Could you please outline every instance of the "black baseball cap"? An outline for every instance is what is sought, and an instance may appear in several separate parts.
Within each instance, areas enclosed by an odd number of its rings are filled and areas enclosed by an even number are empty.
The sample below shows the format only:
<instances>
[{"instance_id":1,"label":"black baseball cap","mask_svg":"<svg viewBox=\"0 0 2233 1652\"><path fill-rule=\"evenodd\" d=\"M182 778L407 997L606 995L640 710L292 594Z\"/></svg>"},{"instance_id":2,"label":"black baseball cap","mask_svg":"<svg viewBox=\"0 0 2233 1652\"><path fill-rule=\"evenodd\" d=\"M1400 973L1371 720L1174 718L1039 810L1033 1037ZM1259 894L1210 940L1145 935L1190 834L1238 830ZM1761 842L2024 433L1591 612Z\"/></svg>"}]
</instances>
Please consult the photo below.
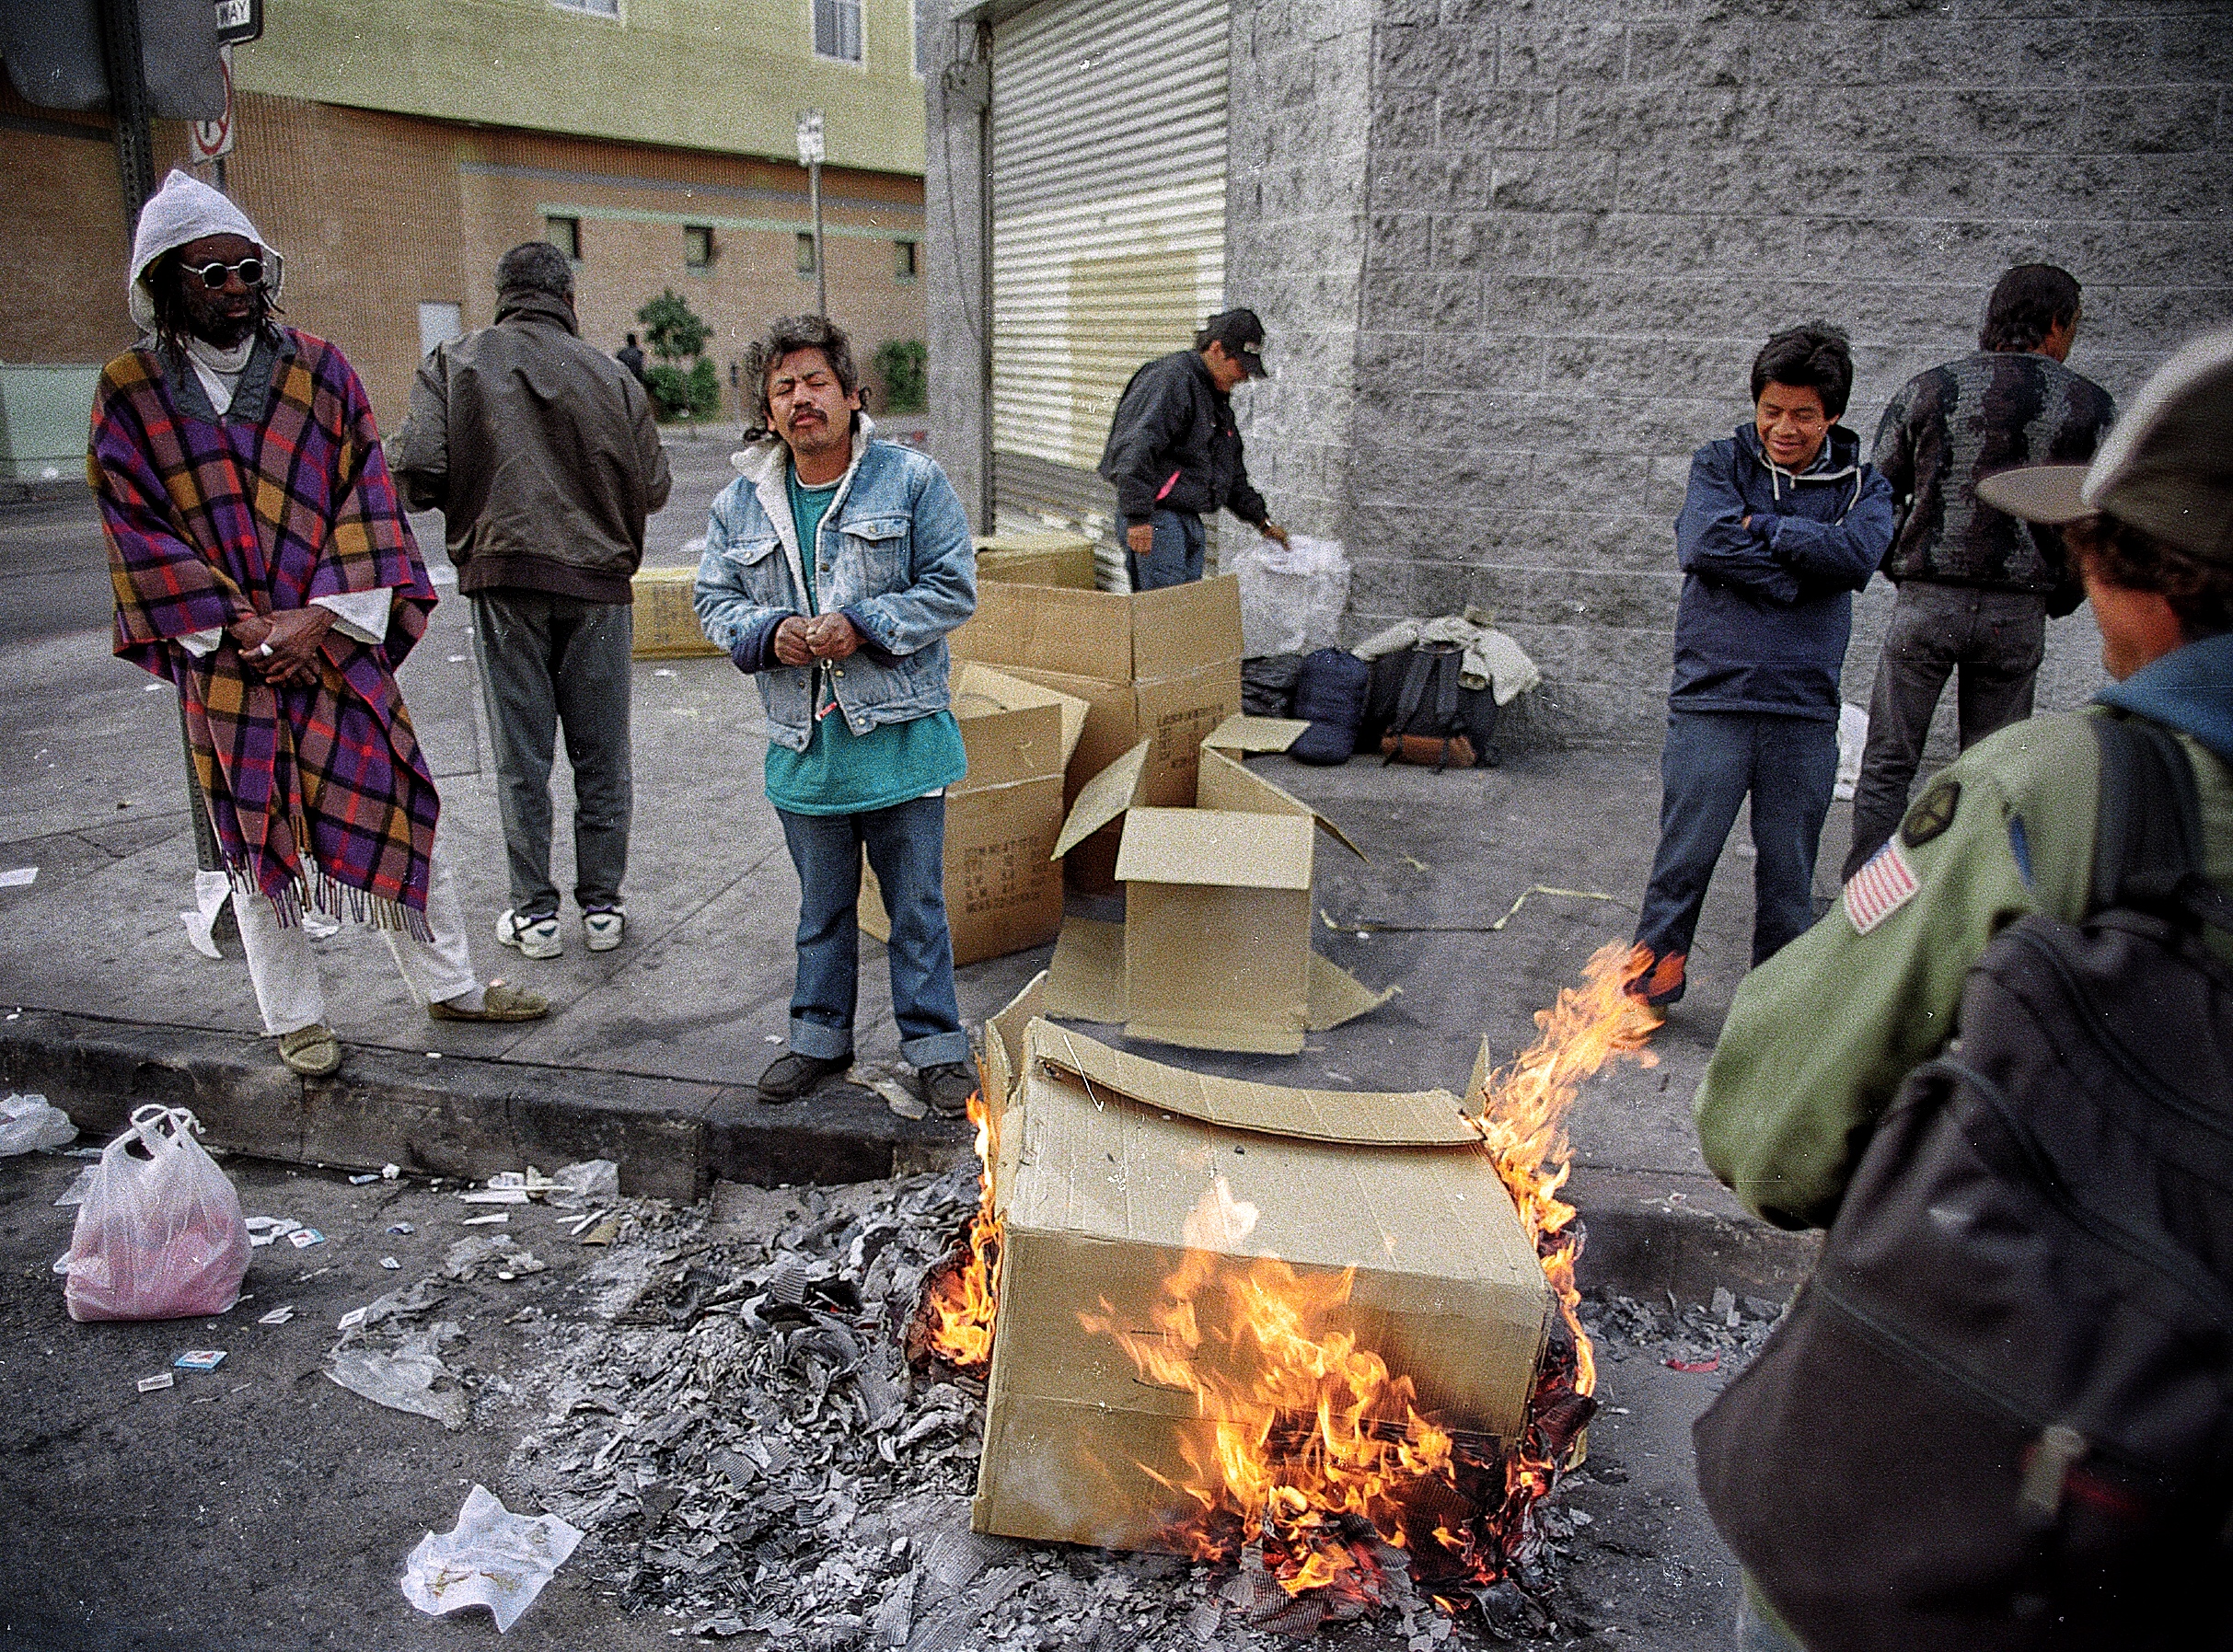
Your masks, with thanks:
<instances>
[{"instance_id":1,"label":"black baseball cap","mask_svg":"<svg viewBox=\"0 0 2233 1652\"><path fill-rule=\"evenodd\" d=\"M1202 350L1213 341L1222 344L1228 356L1239 363L1252 378L1269 375L1262 352L1265 332L1261 321L1252 308L1239 307L1210 316L1196 339L1196 349Z\"/></svg>"}]
</instances>

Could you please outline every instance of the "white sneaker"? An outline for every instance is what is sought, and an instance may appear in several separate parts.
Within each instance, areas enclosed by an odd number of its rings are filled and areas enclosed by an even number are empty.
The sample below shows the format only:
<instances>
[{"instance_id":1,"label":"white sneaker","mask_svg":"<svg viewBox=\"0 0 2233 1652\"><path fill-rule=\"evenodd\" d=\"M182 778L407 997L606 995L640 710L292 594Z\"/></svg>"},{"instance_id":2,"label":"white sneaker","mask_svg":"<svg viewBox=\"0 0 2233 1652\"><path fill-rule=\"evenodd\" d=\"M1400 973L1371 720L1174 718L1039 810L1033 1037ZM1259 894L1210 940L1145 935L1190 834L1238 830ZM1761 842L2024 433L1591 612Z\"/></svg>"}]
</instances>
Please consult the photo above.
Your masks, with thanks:
<instances>
[{"instance_id":1,"label":"white sneaker","mask_svg":"<svg viewBox=\"0 0 2233 1652\"><path fill-rule=\"evenodd\" d=\"M625 913L619 909L584 913L584 919L587 948L594 953L614 950L621 944L626 926Z\"/></svg>"},{"instance_id":2,"label":"white sneaker","mask_svg":"<svg viewBox=\"0 0 2233 1652\"><path fill-rule=\"evenodd\" d=\"M554 914L533 919L521 919L513 909L506 909L496 923L496 936L500 943L518 951L528 959L546 959L560 956L562 949L558 916Z\"/></svg>"}]
</instances>

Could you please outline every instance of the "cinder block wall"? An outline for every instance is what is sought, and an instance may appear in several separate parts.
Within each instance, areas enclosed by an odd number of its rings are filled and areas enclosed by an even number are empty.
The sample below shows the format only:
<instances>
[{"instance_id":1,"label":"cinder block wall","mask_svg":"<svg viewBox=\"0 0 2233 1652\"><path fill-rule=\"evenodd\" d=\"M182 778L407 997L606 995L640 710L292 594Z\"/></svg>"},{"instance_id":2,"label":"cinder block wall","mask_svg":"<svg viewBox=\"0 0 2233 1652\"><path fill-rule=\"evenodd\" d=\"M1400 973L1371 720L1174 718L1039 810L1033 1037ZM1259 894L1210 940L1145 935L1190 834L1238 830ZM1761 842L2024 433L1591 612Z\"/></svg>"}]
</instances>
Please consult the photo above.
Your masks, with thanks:
<instances>
[{"instance_id":1,"label":"cinder block wall","mask_svg":"<svg viewBox=\"0 0 2233 1652\"><path fill-rule=\"evenodd\" d=\"M1282 375L1242 398L1252 465L1281 514L1347 541L1356 563L1351 622L1359 633L1394 616L1486 605L1545 667L1531 719L1537 738L1593 743L1658 739L1678 589L1671 532L1692 449L1746 418L1749 361L1769 330L1819 316L1851 331L1859 373L1847 422L1869 438L1886 399L1915 371L1973 349L1986 290L2011 262L2061 262L2084 283L2087 317L2071 364L2127 399L2153 364L2186 334L2233 317L2233 9L2219 0L1764 0L1741 6L1691 0L1234 0L1229 285L1264 314ZM2084 616L2055 630L2042 705L2071 704L2100 681ZM1859 601L1845 698L1865 705L1890 590L1880 579Z\"/></svg>"}]
</instances>

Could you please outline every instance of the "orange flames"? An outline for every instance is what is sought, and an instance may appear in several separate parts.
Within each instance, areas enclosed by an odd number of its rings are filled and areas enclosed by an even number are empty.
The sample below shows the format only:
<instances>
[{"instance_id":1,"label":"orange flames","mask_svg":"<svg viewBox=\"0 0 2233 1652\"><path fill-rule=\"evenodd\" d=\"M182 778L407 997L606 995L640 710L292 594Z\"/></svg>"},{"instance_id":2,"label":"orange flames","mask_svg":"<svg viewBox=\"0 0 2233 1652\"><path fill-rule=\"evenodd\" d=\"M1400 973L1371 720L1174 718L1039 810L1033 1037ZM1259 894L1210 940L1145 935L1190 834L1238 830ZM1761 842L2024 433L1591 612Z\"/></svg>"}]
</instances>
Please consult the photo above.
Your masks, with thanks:
<instances>
[{"instance_id":1,"label":"orange flames","mask_svg":"<svg viewBox=\"0 0 2233 1652\"><path fill-rule=\"evenodd\" d=\"M1079 1316L1084 1329L1114 1338L1150 1382L1193 1395L1195 1415L1212 1424L1209 1446L1188 1446L1193 1483L1171 1487L1198 1506L1171 1540L1197 1558L1232 1558L1238 1543L1251 1547L1290 1596L1330 1590L1335 1616L1383 1599L1383 1543L1403 1552L1422 1579L1496 1587L1538 1549L1529 1514L1576 1450L1596 1381L1592 1356L1578 1317L1574 1266L1581 1238L1573 1208L1557 1197L1570 1169L1564 1119L1585 1080L1617 1054L1650 1062L1642 1046L1654 1022L1623 989L1640 964L1631 948L1609 944L1586 965L1584 981L1535 1017L1541 1035L1508 1067L1490 1074L1472 1121L1515 1203L1561 1308L1562 1326L1546 1349L1524 1438L1489 1459L1417 1413L1412 1382L1333 1323L1348 1300L1354 1272L1307 1278L1274 1257L1235 1265L1232 1254L1257 1219L1220 1177L1186 1226L1187 1252L1139 1332L1128 1331L1112 1305Z\"/></svg>"},{"instance_id":2,"label":"orange flames","mask_svg":"<svg viewBox=\"0 0 2233 1652\"><path fill-rule=\"evenodd\" d=\"M1002 1225L994 1209L992 1177L998 1152L997 1118L979 1093L970 1096L966 1113L975 1130L974 1149L980 1162L980 1201L954 1252L927 1279L912 1336L920 1350L966 1372L980 1373L989 1366L997 1306L996 1289Z\"/></svg>"}]
</instances>

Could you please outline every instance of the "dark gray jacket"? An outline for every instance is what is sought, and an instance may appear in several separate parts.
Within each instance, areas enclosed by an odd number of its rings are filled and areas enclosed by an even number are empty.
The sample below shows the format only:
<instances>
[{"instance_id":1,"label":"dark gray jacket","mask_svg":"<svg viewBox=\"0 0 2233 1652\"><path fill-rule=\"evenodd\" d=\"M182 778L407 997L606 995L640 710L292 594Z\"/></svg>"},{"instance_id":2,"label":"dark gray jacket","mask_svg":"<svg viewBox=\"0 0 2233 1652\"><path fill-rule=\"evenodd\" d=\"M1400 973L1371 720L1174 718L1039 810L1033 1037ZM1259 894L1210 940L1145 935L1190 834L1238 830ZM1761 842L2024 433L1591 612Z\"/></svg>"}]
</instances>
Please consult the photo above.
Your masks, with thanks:
<instances>
[{"instance_id":1,"label":"dark gray jacket","mask_svg":"<svg viewBox=\"0 0 2233 1652\"><path fill-rule=\"evenodd\" d=\"M447 547L464 593L502 588L536 590L599 602L630 603L631 577L642 560L646 517L667 502L672 479L646 391L620 364L580 341L570 306L550 295L514 292L501 297L495 325L438 346L423 360L412 389L409 417L390 445L390 463L411 507L445 512Z\"/></svg>"},{"instance_id":2,"label":"dark gray jacket","mask_svg":"<svg viewBox=\"0 0 2233 1652\"><path fill-rule=\"evenodd\" d=\"M1128 524L1146 524L1158 508L1206 514L1222 507L1259 528L1269 515L1266 503L1246 479L1242 443L1228 397L1218 389L1199 352L1186 349L1150 362L1136 372L1120 399L1098 471L1116 487L1119 509Z\"/></svg>"}]
</instances>

